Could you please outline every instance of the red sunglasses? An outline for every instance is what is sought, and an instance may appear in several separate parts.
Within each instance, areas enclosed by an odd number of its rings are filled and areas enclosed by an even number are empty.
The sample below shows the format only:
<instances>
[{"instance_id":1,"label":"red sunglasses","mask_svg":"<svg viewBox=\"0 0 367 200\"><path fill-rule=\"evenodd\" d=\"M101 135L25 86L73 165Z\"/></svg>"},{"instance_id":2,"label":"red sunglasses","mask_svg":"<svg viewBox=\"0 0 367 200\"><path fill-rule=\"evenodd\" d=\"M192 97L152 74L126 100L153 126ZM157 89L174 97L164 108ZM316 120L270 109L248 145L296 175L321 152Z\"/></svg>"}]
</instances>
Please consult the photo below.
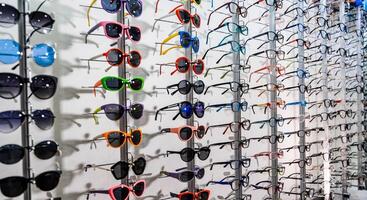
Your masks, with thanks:
<instances>
[{"instance_id":1,"label":"red sunglasses","mask_svg":"<svg viewBox=\"0 0 367 200\"><path fill-rule=\"evenodd\" d=\"M112 200L127 200L129 197L130 192L132 192L136 198L142 196L145 190L146 186L146 184L144 180L139 180L141 181L138 181L131 187L121 184L113 187L108 190L109 196L110 196ZM118 195L115 195L116 194Z\"/></svg>"},{"instance_id":2,"label":"red sunglasses","mask_svg":"<svg viewBox=\"0 0 367 200\"><path fill-rule=\"evenodd\" d=\"M176 15L181 23L183 24L187 24L191 21L193 25L197 28L200 28L201 23L201 19L199 15L195 13L196 14L191 15L191 13L187 10L182 8L178 9L174 8L176 9L172 10L170 13L174 11L175 10L176 14Z\"/></svg>"},{"instance_id":3,"label":"red sunglasses","mask_svg":"<svg viewBox=\"0 0 367 200\"><path fill-rule=\"evenodd\" d=\"M178 194L172 193L171 192L171 197L175 197L179 199L180 200L196 200L194 199L201 200L209 200L210 194L210 190L209 190L203 189L205 190L200 190L200 191L195 193L191 192L182 192Z\"/></svg>"},{"instance_id":4,"label":"red sunglasses","mask_svg":"<svg viewBox=\"0 0 367 200\"><path fill-rule=\"evenodd\" d=\"M181 57L177 59L175 63L176 69L170 74L172 75L178 71L178 72L183 73L187 73L190 68L191 65L192 67L193 72L197 75L201 75L204 71L205 66L203 60L199 59L196 61L191 62L187 57Z\"/></svg>"},{"instance_id":5,"label":"red sunglasses","mask_svg":"<svg viewBox=\"0 0 367 200\"><path fill-rule=\"evenodd\" d=\"M108 63L112 66L116 66L121 65L125 58L127 58L127 62L130 66L136 68L137 66L138 68L140 64L142 59L141 54L137 51L131 51L128 53L123 53L120 49L116 48L113 48L107 51L108 52L103 53L103 56L105 56Z\"/></svg>"}]
</instances>

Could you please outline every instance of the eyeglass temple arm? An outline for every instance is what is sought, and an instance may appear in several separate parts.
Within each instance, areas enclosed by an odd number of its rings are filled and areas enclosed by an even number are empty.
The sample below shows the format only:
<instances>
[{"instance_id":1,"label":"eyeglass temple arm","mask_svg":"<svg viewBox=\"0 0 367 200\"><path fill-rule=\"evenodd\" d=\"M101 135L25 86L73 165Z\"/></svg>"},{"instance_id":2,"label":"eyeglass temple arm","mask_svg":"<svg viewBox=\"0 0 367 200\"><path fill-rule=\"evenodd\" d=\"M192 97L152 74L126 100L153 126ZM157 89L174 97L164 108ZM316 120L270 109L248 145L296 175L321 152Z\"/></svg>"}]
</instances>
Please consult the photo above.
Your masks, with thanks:
<instances>
[{"instance_id":1,"label":"eyeglass temple arm","mask_svg":"<svg viewBox=\"0 0 367 200\"><path fill-rule=\"evenodd\" d=\"M89 192L88 190L88 195L91 194L108 194L108 190L90 190Z\"/></svg>"},{"instance_id":2,"label":"eyeglass temple arm","mask_svg":"<svg viewBox=\"0 0 367 200\"><path fill-rule=\"evenodd\" d=\"M100 107L96 109L92 114L93 118L95 122L95 124L99 124L99 122L98 118L96 114L102 110L102 107Z\"/></svg>"},{"instance_id":3,"label":"eyeglass temple arm","mask_svg":"<svg viewBox=\"0 0 367 200\"><path fill-rule=\"evenodd\" d=\"M156 19L154 19L155 23L154 21L152 28L152 33L155 29L156 25L158 22L158 21L162 21L164 19L175 15L175 13L170 13L168 14Z\"/></svg>"},{"instance_id":4,"label":"eyeglass temple arm","mask_svg":"<svg viewBox=\"0 0 367 200\"><path fill-rule=\"evenodd\" d=\"M102 24L101 23L100 21L99 23L98 23L94 26L86 33L85 37L85 41L86 45L88 42L87 37L88 39L88 35L89 35L99 28Z\"/></svg>"},{"instance_id":5,"label":"eyeglass temple arm","mask_svg":"<svg viewBox=\"0 0 367 200\"><path fill-rule=\"evenodd\" d=\"M92 1L88 7L87 12L87 14L88 26L90 26L90 13L91 9L96 2L98 0L92 0Z\"/></svg>"},{"instance_id":6,"label":"eyeglass temple arm","mask_svg":"<svg viewBox=\"0 0 367 200\"><path fill-rule=\"evenodd\" d=\"M213 14L220 9L228 5L230 3L226 3L222 5L217 8L210 13L208 17L207 24L208 26L210 23L210 21Z\"/></svg>"}]
</instances>

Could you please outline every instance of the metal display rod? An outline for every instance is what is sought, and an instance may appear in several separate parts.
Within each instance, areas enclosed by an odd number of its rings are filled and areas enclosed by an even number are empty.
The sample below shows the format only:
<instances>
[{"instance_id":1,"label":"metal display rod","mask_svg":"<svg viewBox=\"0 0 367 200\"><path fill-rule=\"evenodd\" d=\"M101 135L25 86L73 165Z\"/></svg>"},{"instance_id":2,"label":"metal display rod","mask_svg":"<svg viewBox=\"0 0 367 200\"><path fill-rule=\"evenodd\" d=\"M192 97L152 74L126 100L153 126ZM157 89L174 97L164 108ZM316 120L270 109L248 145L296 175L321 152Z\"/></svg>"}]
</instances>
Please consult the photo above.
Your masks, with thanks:
<instances>
[{"instance_id":1,"label":"metal display rod","mask_svg":"<svg viewBox=\"0 0 367 200\"><path fill-rule=\"evenodd\" d=\"M240 84L240 52L234 52L233 55L233 81L235 82L239 82ZM237 147L234 152L235 154L235 160L241 160L242 158L242 148L238 145L234 145ZM239 144L241 140L241 128L237 128L234 134L235 141ZM234 92L233 97L234 102L240 102L241 100L240 94L239 90L236 88L233 90L238 92ZM238 167L235 171L235 176L237 180L242 180L242 167ZM234 112L234 123L239 124L241 121L241 112ZM235 196L235 199L242 199L242 184L239 184L239 188L240 189L236 190ZM232 17L232 22L235 24L240 24L239 21L239 14L238 11L235 15L234 13ZM239 32L234 32L236 33L232 33L233 41L240 43L240 36ZM231 1L238 4L240 2L237 0L233 0ZM231 4L235 8L232 10L236 10L235 5ZM237 87L239 86L234 86ZM240 126L235 126L238 127Z\"/></svg>"},{"instance_id":2,"label":"metal display rod","mask_svg":"<svg viewBox=\"0 0 367 200\"><path fill-rule=\"evenodd\" d=\"M26 80L28 80L27 55L27 47L26 49L27 44L26 39L27 35L26 30L26 15L21 13L19 20L18 27L19 43L21 46L22 55L19 63L20 75ZM28 81L24 81L21 96L21 111L27 116L29 116L28 87ZM29 141L29 117L25 117L25 120L21 128L22 146L26 147L30 146ZM26 179L31 178L30 154L28 150L25 153L23 160L23 175ZM27 13L26 6L26 0L18 0L18 10L22 13ZM24 194L24 200L31 200L31 182L27 183L27 188Z\"/></svg>"}]
</instances>

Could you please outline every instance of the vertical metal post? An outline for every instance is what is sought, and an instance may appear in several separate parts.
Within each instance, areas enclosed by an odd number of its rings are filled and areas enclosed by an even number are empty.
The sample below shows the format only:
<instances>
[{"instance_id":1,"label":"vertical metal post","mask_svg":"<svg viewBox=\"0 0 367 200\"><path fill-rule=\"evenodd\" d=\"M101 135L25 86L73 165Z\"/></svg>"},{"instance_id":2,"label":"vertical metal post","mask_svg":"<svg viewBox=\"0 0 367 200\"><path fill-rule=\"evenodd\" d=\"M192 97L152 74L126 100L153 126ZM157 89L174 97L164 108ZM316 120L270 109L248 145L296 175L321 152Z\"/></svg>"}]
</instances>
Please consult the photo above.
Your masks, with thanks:
<instances>
[{"instance_id":1,"label":"vertical metal post","mask_svg":"<svg viewBox=\"0 0 367 200\"><path fill-rule=\"evenodd\" d=\"M305 199L306 197L305 193L306 189L306 168L305 166L300 168L300 177L301 179L300 184L301 200ZM301 71L305 69L304 64L304 45L298 45L298 67ZM305 128L305 121L303 117L304 115L305 117L305 107L303 106L299 106L299 115L301 118L301 120L299 120L299 130L304 132ZM306 139L305 134L303 134L299 139L299 143L301 147L305 147ZM299 24L304 24L304 17L299 15L297 15L297 19ZM299 101L301 102L305 101L305 93L303 93L299 92ZM304 41L304 32L302 31L298 31L298 39L300 39ZM301 153L300 151L300 160L306 160L306 157L305 152ZM305 85L305 81L304 77L300 78L299 79L299 85ZM298 7L299 7L303 10L304 6L304 2L302 1L298 1Z\"/></svg>"},{"instance_id":2,"label":"vertical metal post","mask_svg":"<svg viewBox=\"0 0 367 200\"><path fill-rule=\"evenodd\" d=\"M278 159L275 153L277 153L278 149L278 145L279 144L275 143L271 145L271 150L273 154L272 153L271 160L271 164L272 174L271 178L272 186L272 200L278 200L279 196L279 192L277 187L278 185ZM277 33L276 32L276 9L275 0L274 0L270 2L273 2L271 6L269 6L269 31ZM277 108L276 104L277 100L277 90L276 92L275 90L270 92L271 112L271 118L273 118L277 119ZM276 68L277 62L275 57L271 59L270 60L271 71L270 82L273 84L277 84L277 75ZM273 126L275 127L271 127L271 135L274 137L278 136L277 135L277 125ZM274 40L275 41L270 41L270 49L276 51L276 41Z\"/></svg>"},{"instance_id":3,"label":"vertical metal post","mask_svg":"<svg viewBox=\"0 0 367 200\"><path fill-rule=\"evenodd\" d=\"M26 49L27 44L26 39L27 35L26 30L26 15L21 13L18 25L18 29L19 43L21 46L22 55L19 66L20 71L20 75L25 79L22 90L21 97L21 111L28 116L29 112L28 97L28 79L27 56L27 47ZM26 147L30 146L29 141L29 117L26 117L24 122L21 127L22 145ZM30 159L30 152L27 150L23 159L23 176L27 178L31 178ZM22 13L27 13L26 6L26 0L18 0L18 10ZM24 200L31 200L31 183L29 182L27 186L27 190L24 193Z\"/></svg>"},{"instance_id":4,"label":"vertical metal post","mask_svg":"<svg viewBox=\"0 0 367 200\"><path fill-rule=\"evenodd\" d=\"M119 104L126 106L127 106L127 93L126 88L123 88L119 93ZM128 143L127 143L121 147L120 152L120 160L123 161L128 161ZM124 58L122 63L118 68L118 76L122 78L126 78L126 61ZM119 121L119 125L120 131L127 132L127 115L123 115ZM118 47L121 51L125 53L126 52L125 35L125 31L122 32L123 36L119 39L118 43ZM125 12L125 8L123 5L122 8L117 17L118 22L125 24L125 16L124 18ZM121 182L123 184L128 184L129 175L127 175L126 178L122 179Z\"/></svg>"},{"instance_id":5,"label":"vertical metal post","mask_svg":"<svg viewBox=\"0 0 367 200\"><path fill-rule=\"evenodd\" d=\"M233 55L233 81L236 82L240 82L240 52L234 52ZM239 147L235 149L235 160L241 160L242 158L242 148L236 145L234 146ZM238 128L234 134L235 139L236 143L241 141L241 128ZM242 199L242 184L239 184L239 188L236 192L235 195L235 199ZM241 121L241 112L234 112L234 123L240 123ZM243 168L239 167L235 171L235 175L236 179L241 180L242 178L242 169ZM241 98L239 90L234 90L239 92L234 92L233 96L233 100L239 102L241 101ZM238 41L236 42L240 43L240 36L239 32L235 32L237 33L232 33L233 41ZM239 21L239 13L233 14L232 21L235 24L240 24ZM232 2L234 2L238 4L239 0L232 0ZM233 9L236 10L236 8Z\"/></svg>"},{"instance_id":6,"label":"vertical metal post","mask_svg":"<svg viewBox=\"0 0 367 200\"><path fill-rule=\"evenodd\" d=\"M188 183L188 189L190 192L194 192L195 190L195 177L189 182ZM185 49L185 56L190 59L191 61L193 57L192 54L192 49L191 47ZM191 84L193 81L193 75L192 70L189 70L187 74L186 72L186 80L190 82ZM186 95L186 101L193 103L194 96L192 90L190 93ZM193 137L192 139L187 142L187 147L191 148L195 148L195 142ZM194 161L188 162L188 169L194 171L195 163L195 159L192 160ZM186 1L184 5L184 8L191 12L191 1ZM194 116L193 116L189 119L187 119L187 122L186 122L188 126L193 126L194 124ZM192 26L190 22L189 24L184 27L186 31L192 34Z\"/></svg>"}]
</instances>

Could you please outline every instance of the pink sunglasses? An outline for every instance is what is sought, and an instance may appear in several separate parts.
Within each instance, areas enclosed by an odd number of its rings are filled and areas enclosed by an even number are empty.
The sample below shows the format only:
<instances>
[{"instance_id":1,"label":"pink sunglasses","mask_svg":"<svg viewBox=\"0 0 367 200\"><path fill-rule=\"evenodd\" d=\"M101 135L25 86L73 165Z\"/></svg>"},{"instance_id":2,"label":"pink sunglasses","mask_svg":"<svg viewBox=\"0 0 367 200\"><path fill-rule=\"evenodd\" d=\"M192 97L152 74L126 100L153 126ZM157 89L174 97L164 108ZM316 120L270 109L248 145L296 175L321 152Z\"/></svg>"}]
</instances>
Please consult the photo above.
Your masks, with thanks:
<instances>
[{"instance_id":1,"label":"pink sunglasses","mask_svg":"<svg viewBox=\"0 0 367 200\"><path fill-rule=\"evenodd\" d=\"M101 21L87 32L85 36L85 43L87 43L87 37L100 27L104 27L104 35L108 38L113 39L117 39L123 36L123 31L125 31L125 35L126 33L128 39L133 40L131 41L136 42L140 41L141 37L141 31L139 27L134 26L130 26L113 21Z\"/></svg>"}]
</instances>

